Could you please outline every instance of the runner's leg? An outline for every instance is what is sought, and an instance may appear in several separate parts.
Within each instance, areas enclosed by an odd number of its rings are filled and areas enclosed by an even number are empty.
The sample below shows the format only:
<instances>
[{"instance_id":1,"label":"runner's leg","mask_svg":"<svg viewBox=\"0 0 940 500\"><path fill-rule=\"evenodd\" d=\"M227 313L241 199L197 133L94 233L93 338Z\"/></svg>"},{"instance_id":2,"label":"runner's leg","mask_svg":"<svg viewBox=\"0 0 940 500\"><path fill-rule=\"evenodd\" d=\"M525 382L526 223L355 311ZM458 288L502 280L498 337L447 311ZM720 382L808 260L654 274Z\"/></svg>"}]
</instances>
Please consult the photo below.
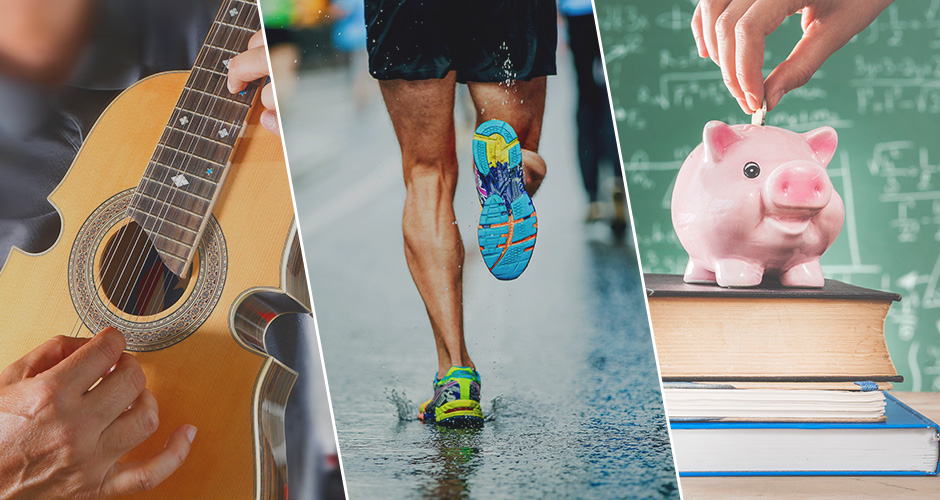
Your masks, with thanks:
<instances>
[{"instance_id":1,"label":"runner's leg","mask_svg":"<svg viewBox=\"0 0 940 500\"><path fill-rule=\"evenodd\" d=\"M438 373L442 378L451 366L473 366L464 341L462 299L462 266L464 258L464 248L455 218L453 203L458 173L454 125L455 76L452 72L443 79L414 81L392 80L380 82L382 93L401 148L406 195L403 217L403 231L407 264L426 307L437 346L439 366Z\"/></svg>"}]
</instances>

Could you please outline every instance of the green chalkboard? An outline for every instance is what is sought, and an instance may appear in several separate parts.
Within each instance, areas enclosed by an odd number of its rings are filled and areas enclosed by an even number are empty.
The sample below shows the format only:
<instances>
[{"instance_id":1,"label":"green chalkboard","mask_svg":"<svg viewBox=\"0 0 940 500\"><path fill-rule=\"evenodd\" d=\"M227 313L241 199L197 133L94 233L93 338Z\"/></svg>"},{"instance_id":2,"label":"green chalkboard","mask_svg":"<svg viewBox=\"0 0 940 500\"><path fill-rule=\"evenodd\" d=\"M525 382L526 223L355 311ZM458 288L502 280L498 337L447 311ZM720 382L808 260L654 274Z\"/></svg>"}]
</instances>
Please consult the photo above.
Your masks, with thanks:
<instances>
[{"instance_id":1,"label":"green chalkboard","mask_svg":"<svg viewBox=\"0 0 940 500\"><path fill-rule=\"evenodd\" d=\"M845 201L847 215L841 235L822 260L825 276L861 286L898 292L904 299L892 307L885 329L892 360L906 380L896 388L908 390L940 390L940 0L906 0L892 4L873 24L827 61L809 84L788 94L768 117L768 124L803 132L828 124L839 132L839 149L828 169L834 185ZM704 124L713 118L730 123L749 123L724 86L717 65L699 58L689 28L694 1L650 1L595 0L642 264L646 272L682 273L687 258L672 228L669 207L673 181L681 162L700 141ZM793 16L767 40L765 74L786 56L801 33L798 16Z\"/></svg>"}]
</instances>

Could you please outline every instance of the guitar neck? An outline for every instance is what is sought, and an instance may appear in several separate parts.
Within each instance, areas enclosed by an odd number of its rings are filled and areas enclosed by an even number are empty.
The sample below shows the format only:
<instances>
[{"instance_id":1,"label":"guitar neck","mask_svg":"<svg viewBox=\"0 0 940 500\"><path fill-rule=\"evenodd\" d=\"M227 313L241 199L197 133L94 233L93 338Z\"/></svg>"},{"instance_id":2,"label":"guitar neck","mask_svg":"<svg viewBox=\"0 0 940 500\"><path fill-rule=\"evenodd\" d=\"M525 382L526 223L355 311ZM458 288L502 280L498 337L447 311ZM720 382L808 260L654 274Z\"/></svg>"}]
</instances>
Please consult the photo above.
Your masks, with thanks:
<instances>
[{"instance_id":1,"label":"guitar neck","mask_svg":"<svg viewBox=\"0 0 940 500\"><path fill-rule=\"evenodd\" d=\"M227 72L231 60L247 48L249 38L260 28L257 1L226 0L215 19L190 75L128 208L128 215L143 228L167 267L178 276L186 277L201 237L228 172L234 152L259 89L259 84L255 81L239 94L230 93L227 86Z\"/></svg>"}]
</instances>

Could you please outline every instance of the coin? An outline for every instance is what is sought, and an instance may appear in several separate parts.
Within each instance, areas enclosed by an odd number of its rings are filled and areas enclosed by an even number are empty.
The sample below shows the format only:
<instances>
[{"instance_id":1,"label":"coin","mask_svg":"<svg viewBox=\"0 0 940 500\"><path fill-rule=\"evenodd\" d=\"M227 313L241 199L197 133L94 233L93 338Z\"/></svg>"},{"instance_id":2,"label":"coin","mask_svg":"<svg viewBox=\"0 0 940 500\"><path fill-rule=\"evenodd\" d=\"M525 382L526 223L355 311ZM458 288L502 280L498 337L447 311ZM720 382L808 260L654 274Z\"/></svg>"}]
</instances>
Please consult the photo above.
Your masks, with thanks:
<instances>
[{"instance_id":1,"label":"coin","mask_svg":"<svg viewBox=\"0 0 940 500\"><path fill-rule=\"evenodd\" d=\"M766 100L764 100L760 109L755 112L751 115L751 124L761 126L765 125L767 110L767 105Z\"/></svg>"}]
</instances>

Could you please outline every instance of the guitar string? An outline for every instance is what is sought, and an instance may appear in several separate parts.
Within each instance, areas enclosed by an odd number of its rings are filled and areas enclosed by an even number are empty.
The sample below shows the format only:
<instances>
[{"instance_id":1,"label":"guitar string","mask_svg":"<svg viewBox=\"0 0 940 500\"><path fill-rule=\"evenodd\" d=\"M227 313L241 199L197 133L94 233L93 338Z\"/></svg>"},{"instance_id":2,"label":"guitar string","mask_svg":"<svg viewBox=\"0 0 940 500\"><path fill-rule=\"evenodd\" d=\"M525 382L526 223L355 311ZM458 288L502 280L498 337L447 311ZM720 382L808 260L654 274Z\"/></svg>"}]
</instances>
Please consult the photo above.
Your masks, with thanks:
<instances>
[{"instance_id":1,"label":"guitar string","mask_svg":"<svg viewBox=\"0 0 940 500\"><path fill-rule=\"evenodd\" d=\"M111 297L115 291L121 280L133 253L131 251L137 246L140 236L139 232L133 243L128 250L125 256L121 260L121 273L115 281L110 293L105 293L107 301L106 306L109 312L113 312L110 307L113 305ZM104 279L114 261L109 256L103 264L100 279L94 293L94 297L98 298L98 293L104 285ZM119 248L124 241L124 237L127 229L133 221L132 217L127 217L121 220L127 222L122 228L122 234L113 240L112 248ZM78 327L74 334L76 336L80 333L81 327L88 313L89 314L94 303L94 299L91 299L85 313L79 316L73 328ZM90 330L100 331L103 325L100 322L95 324L93 329L89 328ZM167 178L163 178L160 183L160 188L161 192ZM119 305L121 301L116 301Z\"/></svg>"},{"instance_id":2,"label":"guitar string","mask_svg":"<svg viewBox=\"0 0 940 500\"><path fill-rule=\"evenodd\" d=\"M90 302L89 305L84 314L80 315L76 322L78 328L72 336L77 336L81 329L81 325L84 324L84 321L91 309L93 302ZM126 230L129 225L129 223L122 228L122 234L120 235L114 240L115 242L112 246L112 250L117 248L120 246L118 242L123 240L126 234ZM109 255L106 259L106 263L102 267L103 271L102 273L102 277L107 274L107 270L110 268L114 261L113 255ZM117 284L123 279L123 274L127 268L126 264L122 264L122 270L121 274L116 282L115 287L112 291L113 293L116 289ZM232 36L235 32L235 28L230 28L228 34L225 41L225 45L228 46L228 44L231 40ZM160 192L162 192L162 188L166 183L166 179L171 172L172 167L167 168L167 174L161 182L161 187ZM137 235L133 244L130 248L132 249L136 246L140 238L144 231L140 231ZM220 14L216 21L220 21L223 10L230 3L223 3L222 8L220 8ZM201 94L198 102L197 100L196 108L198 109L202 103L204 98ZM98 293L103 285L103 281L99 284L95 291L95 297L97 297ZM99 323L95 325L95 329L100 331L102 325ZM173 161L172 159L171 162L175 162L174 160L179 153L178 151L174 153ZM221 85L214 90L217 92L221 89ZM248 4L253 8L256 6L253 4ZM173 191L173 187L169 186L172 193ZM224 78L219 82L223 82L226 80ZM119 307L121 302L119 299L118 303ZM166 207L168 212L169 209L169 205ZM110 305L108 309L110 312ZM249 14L249 18L252 16ZM182 171L182 168L178 169ZM133 267L136 269L136 265Z\"/></svg>"},{"instance_id":3,"label":"guitar string","mask_svg":"<svg viewBox=\"0 0 940 500\"><path fill-rule=\"evenodd\" d=\"M89 297L89 303L86 311L78 317L73 328L77 328L73 336L77 336L81 330L81 325L84 324L85 317L89 314L96 298L98 297L98 293L104 284L103 278L107 273L113 262L113 257L108 257L106 265L103 261L100 284L99 282L96 288L93 297ZM122 227L122 233L119 237L115 239L112 248L118 248L126 235L126 229L130 226L131 218L127 217L127 218L121 220L129 222ZM123 271L126 267L125 260L122 258L122 272L114 286L116 287L123 275ZM100 323L95 323L94 328L95 332L92 332L92 336L103 327ZM136 245L140 235L139 233L137 238L135 238L135 242L131 247L132 250ZM160 183L162 192L162 187L167 178L163 178ZM131 253L128 251L126 262L129 262ZM219 15L220 16L225 3L223 2ZM110 305L107 305L108 311L112 311ZM112 295L115 290L117 288L112 288ZM112 301L108 298L108 304ZM166 170L169 174L169 169Z\"/></svg>"},{"instance_id":4,"label":"guitar string","mask_svg":"<svg viewBox=\"0 0 940 500\"><path fill-rule=\"evenodd\" d=\"M163 279L163 283L161 289L161 293L156 297L160 300L151 300L146 312L141 316L150 316L159 312L158 309L161 305L161 301L165 304L166 298L165 298L169 291L171 280ZM246 17L244 28L250 28L252 15L257 15L257 5L252 2L248 2L245 0L237 0L243 3L249 5L250 12ZM247 125L248 115L250 115L252 104L248 103L249 109L244 119L232 123L233 129L233 135L236 128L241 134L241 130ZM225 46L229 46L228 41L231 39L231 35L238 32L234 29L229 30L230 36L226 39ZM229 160L234 154L234 148L235 144L233 142L229 156ZM151 275L154 282L157 278L157 273ZM220 168L227 168L232 165L219 165ZM258 32L260 29L260 15L256 22L259 23ZM221 120L217 120L224 124L228 123ZM220 170L220 177L224 171ZM222 89L218 88L215 93ZM234 24L238 25L237 20ZM212 105L214 110L215 104ZM198 248L198 240L196 243ZM225 82L225 79L220 82ZM211 213L207 215L211 216ZM210 110L210 115L212 110Z\"/></svg>"},{"instance_id":5,"label":"guitar string","mask_svg":"<svg viewBox=\"0 0 940 500\"><path fill-rule=\"evenodd\" d=\"M179 151L184 151L185 155L182 164L178 169L181 174L187 172L194 176L189 170L192 163L197 161L197 156L194 150L199 147L198 138L206 136L207 128L211 129L211 123L207 117L213 115L216 107L221 99L220 97L216 97L203 117L203 124L194 136L190 143L190 148L183 148L183 144L186 139L186 135L182 134ZM118 301L118 310L116 314L123 320L126 320L124 313L131 314L125 310L133 296L133 290L132 283L137 284L140 280L146 266L146 262L149 255L142 255L140 259L141 263L141 267L135 278L126 282L121 297ZM159 226L152 229L159 234L167 220L169 212L173 207L173 203L176 199L178 193L183 191L181 186L176 187L170 186L169 200L165 201L165 213L158 216L159 222ZM210 93L215 96L219 94L225 82L226 78L221 78L217 87ZM228 46L235 31L230 28L226 39L223 45ZM220 53L219 61L213 65L216 67L224 61L225 53ZM208 54L203 60L203 68L208 60ZM202 101L202 95L200 95L200 100L196 107L198 109ZM168 289L168 285L163 291L164 295ZM225 122L221 122L220 127L224 127ZM164 279L165 286L169 281ZM156 304L156 301L151 301L151 304ZM174 153L174 160L177 154L178 153ZM193 244L198 245L198 240ZM153 279L156 280L156 272ZM150 314L143 314L142 316L146 316ZM220 25L218 29L223 29ZM133 267L136 271L137 266ZM135 271L130 274L133 276ZM224 11L225 5L222 6ZM207 213L207 217L211 215Z\"/></svg>"},{"instance_id":6,"label":"guitar string","mask_svg":"<svg viewBox=\"0 0 940 500\"><path fill-rule=\"evenodd\" d=\"M85 317L89 314L94 303L94 299L91 299L87 308L84 314L80 315L76 322L77 329L74 335L75 337L80 333L82 324L84 324ZM103 276L107 275L107 272L113 262L113 258L108 260L107 264L102 266L101 281L97 286L94 293L94 297L97 298L99 292L104 285ZM123 277L123 273L127 269L126 262L128 262L131 257L131 252L128 252L126 256L128 260L122 259L121 269L121 273L115 283L114 287L111 292L113 293ZM115 240L112 248L118 248L123 240L124 235L126 235L126 230L121 236L119 240ZM137 246L141 234L139 232L133 244L131 245L130 250ZM162 192L162 188L166 181L166 177L160 181L160 192ZM111 299L108 297L108 305L105 305L110 313L111 311ZM99 332L102 326L101 323L96 323L94 329ZM122 229L125 229L130 226L131 218L128 222ZM167 168L167 175L169 175L171 169ZM220 6L220 17L223 9ZM174 161L175 159L176 153L174 153ZM226 6L224 2L222 7ZM130 219L129 217L123 220ZM92 332L93 335L96 332ZM200 97L201 102L202 97Z\"/></svg>"},{"instance_id":7,"label":"guitar string","mask_svg":"<svg viewBox=\"0 0 940 500\"><path fill-rule=\"evenodd\" d=\"M215 98L210 107L203 115L203 124L194 136L190 145L193 151L183 148L183 144L186 139L186 135L182 134L178 151L183 151L185 155L182 164L178 169L181 174L187 172L194 176L189 170L191 164L196 161L197 156L194 151L199 145L197 141L200 137L205 137L207 129L211 129L212 125L208 117L213 116L217 106L222 102L221 91L227 82L227 77L219 79L217 86L210 93ZM118 310L115 314L124 320L128 319L123 315L126 313L130 315L125 309L133 296L133 288L131 284L137 284L140 280L146 266L146 261L149 255L142 255L137 262L141 265L140 270L135 278L126 282L121 297L118 301ZM161 213L158 217L160 225L153 229L155 232L160 233L168 217L166 217L171 209L178 193L184 191L180 185L174 188L175 182L173 187L168 185L170 189L170 196L168 201L162 201L165 205L165 213ZM232 39L236 32L236 28L229 28L223 44L226 47L230 46ZM219 67L223 62L226 55L224 52L220 52L218 62L214 62L214 67ZM198 67L206 68L205 63L208 62L209 57L207 53L203 60L203 65ZM199 101L195 107L198 109L202 103L204 95L200 94ZM223 4L221 11L225 11L231 3ZM216 120L221 123L220 127L224 128L225 122L221 120ZM222 23L216 23L219 24L218 29L224 29ZM174 160L179 153L174 152ZM165 294L169 286L162 292ZM133 270L137 270L137 265L135 265ZM151 304L156 304L156 301L151 301ZM137 271L132 271L131 276ZM165 280L165 286L169 281ZM207 213L207 217L212 215ZM250 18L251 14L246 17ZM194 243L198 245L198 241Z\"/></svg>"},{"instance_id":8,"label":"guitar string","mask_svg":"<svg viewBox=\"0 0 940 500\"><path fill-rule=\"evenodd\" d=\"M146 310L141 316L150 316L159 312L157 309L160 305L160 300L151 300L149 305ZM257 13L257 6L252 2L248 2L245 0L235 0L245 4L249 5L250 12L246 17L245 23L247 28L252 16ZM157 296L157 299L162 299L165 305L165 298L169 290L171 280L165 279L164 277L160 295ZM229 28L229 33L223 45L228 47L231 39L234 34L237 33L236 28ZM235 128L241 129L246 125L247 117L244 123L232 123L234 133ZM154 273L152 276L152 281L146 282L143 285L150 286L156 281L158 273ZM215 89L214 93L218 94L221 89L221 86L228 78L220 80L220 87ZM227 168L229 165L221 165L215 162L220 168L220 179L223 172L221 168ZM212 109L208 110L207 115L211 115L218 100L213 105ZM228 4L223 4L222 11L226 10L228 6L233 5L230 3ZM223 60L224 54L221 54L219 63L216 63L216 68ZM231 147L230 158L234 153L234 143ZM221 120L216 120L224 125L228 122ZM197 249L200 241L196 241ZM236 18L235 25L239 25ZM202 98L200 96L200 104ZM210 212L207 216L211 216Z\"/></svg>"},{"instance_id":9,"label":"guitar string","mask_svg":"<svg viewBox=\"0 0 940 500\"><path fill-rule=\"evenodd\" d=\"M158 308L161 307L161 303L165 304L166 299L165 298L169 291L171 280L169 280L164 278L161 288L161 293L156 297L160 300L151 300L145 312L142 316L150 316L159 312ZM247 113L245 119L230 124L233 126L233 135L237 135L235 132L237 128L239 135L242 129L247 125L247 120L250 113L250 106L249 108L249 113ZM222 168L229 168L231 165L219 165L220 179L223 171ZM234 154L234 143L230 148L229 160ZM215 103L214 103L208 114L212 114L214 110ZM153 281L151 283L157 279L157 275L155 272L152 276ZM237 33L234 29L230 29L230 33ZM229 123L219 120L223 125ZM228 78L221 80L221 82L225 82ZM196 243L198 249L199 240ZM226 41L226 46L228 46L228 41ZM221 87L215 91L220 91ZM247 17L250 19L251 14ZM211 216L210 212L207 217ZM246 23L249 21L246 18ZM193 275L189 278L192 279Z\"/></svg>"}]
</instances>

